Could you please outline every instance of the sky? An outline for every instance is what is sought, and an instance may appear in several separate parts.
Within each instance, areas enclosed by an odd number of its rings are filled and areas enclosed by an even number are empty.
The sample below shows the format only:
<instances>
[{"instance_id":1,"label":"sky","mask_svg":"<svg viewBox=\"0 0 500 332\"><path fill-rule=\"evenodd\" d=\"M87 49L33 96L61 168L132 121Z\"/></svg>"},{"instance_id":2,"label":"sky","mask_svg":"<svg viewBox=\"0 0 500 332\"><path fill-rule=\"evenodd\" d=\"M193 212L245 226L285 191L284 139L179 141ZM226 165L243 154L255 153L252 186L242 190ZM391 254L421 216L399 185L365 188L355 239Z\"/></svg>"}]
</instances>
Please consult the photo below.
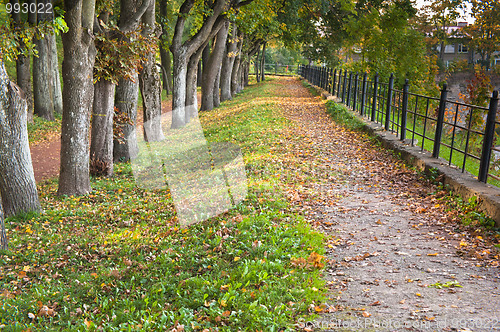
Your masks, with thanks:
<instances>
[{"instance_id":1,"label":"sky","mask_svg":"<svg viewBox=\"0 0 500 332\"><path fill-rule=\"evenodd\" d=\"M464 18L459 21L465 21L469 23L473 23L474 21L474 20L470 14L471 14L470 9L470 4L468 4L468 9L466 13L464 13ZM419 8L425 4L427 4L431 2L428 0L416 0L417 4L417 8Z\"/></svg>"}]
</instances>

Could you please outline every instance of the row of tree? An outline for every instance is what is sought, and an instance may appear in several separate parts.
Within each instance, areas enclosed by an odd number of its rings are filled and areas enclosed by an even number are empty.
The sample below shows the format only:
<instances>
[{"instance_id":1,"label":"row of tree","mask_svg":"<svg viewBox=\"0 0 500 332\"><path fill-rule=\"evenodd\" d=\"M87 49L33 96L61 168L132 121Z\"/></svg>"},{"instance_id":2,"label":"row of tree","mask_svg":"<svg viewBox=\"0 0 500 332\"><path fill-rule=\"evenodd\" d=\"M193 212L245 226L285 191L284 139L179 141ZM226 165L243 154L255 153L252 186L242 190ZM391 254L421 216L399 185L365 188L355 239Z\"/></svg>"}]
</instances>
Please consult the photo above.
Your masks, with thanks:
<instances>
[{"instance_id":1,"label":"row of tree","mask_svg":"<svg viewBox=\"0 0 500 332\"><path fill-rule=\"evenodd\" d=\"M161 110L161 89L160 68L163 73L163 87L172 91L172 129L180 128L186 125L198 110L197 83L201 77L201 111L208 111L237 94L247 85L251 57L258 53L264 58L266 43L279 35L287 1L253 0L170 1L164 0L122 0L118 2L101 0L66 0L62 1L42 0L10 0L6 8L11 8L9 17L2 17L7 23L0 26L2 31L0 41L0 192L2 200L0 244L5 249L7 245L3 223L3 217L29 211L41 211L29 149L26 125L32 112L49 120L59 111L62 115L60 172L58 195L82 195L91 191L90 174L112 176L114 162L132 159L138 143L132 134L136 123L138 96L141 92L143 106L144 132L147 141L163 140L160 120ZM49 13L12 11L25 4L42 5L52 4L51 8L64 7L58 11ZM58 71L56 37L57 32L62 32L63 55L61 84ZM8 77L5 67L5 60L17 60L17 85ZM156 61L158 47L160 52L161 66ZM33 68L30 70L30 57L33 53ZM306 3L298 1L293 5Z\"/></svg>"},{"instance_id":2,"label":"row of tree","mask_svg":"<svg viewBox=\"0 0 500 332\"><path fill-rule=\"evenodd\" d=\"M429 64L425 64L425 32L407 24L417 17L412 0L157 0L2 0L12 8L16 5L51 5L62 10L44 13L12 11L8 17L0 10L0 133L0 191L5 216L40 209L29 151L26 124L33 110L38 115L52 120L54 112L62 112L61 157L58 195L82 195L91 191L90 174L110 176L113 171L113 163L132 159L137 148L136 138L132 134L136 123L139 92L142 98L145 140L160 141L163 137L160 124L162 79L164 89L172 92L172 128L182 128L198 112L197 84L202 85L201 110L208 111L241 91L248 82L250 59L255 56L257 79L262 79L266 48L269 43L300 50L308 60L337 64L343 47L359 47L365 61L362 65L373 71L401 71L400 77L415 76L426 82L431 73ZM59 77L55 34L62 30L63 57L61 85ZM17 64L17 85L10 80L5 70L4 60L15 59ZM433 0L432 4L441 4L445 15L454 6L467 0ZM31 70L30 56L36 52ZM161 65L156 62L158 52Z\"/></svg>"}]
</instances>

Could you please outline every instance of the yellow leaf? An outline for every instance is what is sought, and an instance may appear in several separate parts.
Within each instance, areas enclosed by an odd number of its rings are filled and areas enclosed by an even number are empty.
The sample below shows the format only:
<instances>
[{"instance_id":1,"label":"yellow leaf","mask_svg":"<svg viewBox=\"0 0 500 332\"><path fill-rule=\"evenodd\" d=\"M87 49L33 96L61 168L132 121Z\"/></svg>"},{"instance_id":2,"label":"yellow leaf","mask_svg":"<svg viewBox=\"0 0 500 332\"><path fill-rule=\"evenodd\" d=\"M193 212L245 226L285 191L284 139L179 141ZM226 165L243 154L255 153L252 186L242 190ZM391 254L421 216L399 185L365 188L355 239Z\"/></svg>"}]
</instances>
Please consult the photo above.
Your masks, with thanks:
<instances>
[{"instance_id":1,"label":"yellow leaf","mask_svg":"<svg viewBox=\"0 0 500 332\"><path fill-rule=\"evenodd\" d=\"M227 305L227 301L223 299L223 300L220 301L221 306L226 307Z\"/></svg>"},{"instance_id":2,"label":"yellow leaf","mask_svg":"<svg viewBox=\"0 0 500 332\"><path fill-rule=\"evenodd\" d=\"M234 261L236 262L236 261L240 260L240 257L234 257Z\"/></svg>"},{"instance_id":3,"label":"yellow leaf","mask_svg":"<svg viewBox=\"0 0 500 332\"><path fill-rule=\"evenodd\" d=\"M418 293L415 294L417 295L415 296L422 297L422 294Z\"/></svg>"},{"instance_id":4,"label":"yellow leaf","mask_svg":"<svg viewBox=\"0 0 500 332\"><path fill-rule=\"evenodd\" d=\"M24 266L23 269L23 271L28 272L29 272L30 268L30 266Z\"/></svg>"},{"instance_id":5,"label":"yellow leaf","mask_svg":"<svg viewBox=\"0 0 500 332\"><path fill-rule=\"evenodd\" d=\"M427 254L427 256L436 256L439 254L437 253L431 253Z\"/></svg>"}]
</instances>

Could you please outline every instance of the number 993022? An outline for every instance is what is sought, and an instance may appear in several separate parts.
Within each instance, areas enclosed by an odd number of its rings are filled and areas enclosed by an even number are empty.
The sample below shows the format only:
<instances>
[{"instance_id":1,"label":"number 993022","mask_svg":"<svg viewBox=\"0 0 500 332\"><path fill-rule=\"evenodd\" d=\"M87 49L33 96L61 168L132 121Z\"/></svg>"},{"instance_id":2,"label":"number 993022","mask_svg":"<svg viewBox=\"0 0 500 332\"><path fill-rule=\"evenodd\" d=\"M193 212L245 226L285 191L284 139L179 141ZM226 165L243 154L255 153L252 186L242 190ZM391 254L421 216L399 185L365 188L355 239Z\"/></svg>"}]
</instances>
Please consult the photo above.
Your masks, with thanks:
<instances>
[{"instance_id":1,"label":"number 993022","mask_svg":"<svg viewBox=\"0 0 500 332\"><path fill-rule=\"evenodd\" d=\"M22 13L27 14L25 13L48 14L53 14L53 8L52 3L21 3L23 4L17 3L10 3L5 4L7 13L16 13L14 14Z\"/></svg>"}]
</instances>

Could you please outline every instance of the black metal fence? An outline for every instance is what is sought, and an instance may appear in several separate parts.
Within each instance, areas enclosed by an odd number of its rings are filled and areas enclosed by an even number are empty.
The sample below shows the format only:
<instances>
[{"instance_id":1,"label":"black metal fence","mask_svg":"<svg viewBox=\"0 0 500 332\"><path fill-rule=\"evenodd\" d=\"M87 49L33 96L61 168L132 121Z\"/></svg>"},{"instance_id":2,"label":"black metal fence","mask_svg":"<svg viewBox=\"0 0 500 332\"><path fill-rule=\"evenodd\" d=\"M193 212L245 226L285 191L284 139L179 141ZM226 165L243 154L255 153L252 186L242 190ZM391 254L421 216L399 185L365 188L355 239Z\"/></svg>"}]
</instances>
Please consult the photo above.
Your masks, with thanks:
<instances>
[{"instance_id":1,"label":"black metal fence","mask_svg":"<svg viewBox=\"0 0 500 332\"><path fill-rule=\"evenodd\" d=\"M291 64L269 63L265 63L264 67L264 71L265 75L273 75L288 76L292 76L296 75L298 71L299 65ZM253 62L250 67L249 74L251 75L255 75L255 66Z\"/></svg>"},{"instance_id":2,"label":"black metal fence","mask_svg":"<svg viewBox=\"0 0 500 332\"><path fill-rule=\"evenodd\" d=\"M447 99L447 84L443 86L439 98L427 96L410 92L410 85L407 79L401 89L395 88L393 74L387 82L381 82L378 74L371 77L366 73L361 75L340 69L311 66L300 66L297 73L312 84L322 88L338 98L349 108L372 121L383 125L384 129L395 134L406 143L431 152L434 158L443 157L450 166L458 168L463 172L467 171L476 176L479 181L492 183L500 187L500 147L493 147L500 133L500 122L496 120L498 105L498 91L494 91L487 108Z\"/></svg>"}]
</instances>

